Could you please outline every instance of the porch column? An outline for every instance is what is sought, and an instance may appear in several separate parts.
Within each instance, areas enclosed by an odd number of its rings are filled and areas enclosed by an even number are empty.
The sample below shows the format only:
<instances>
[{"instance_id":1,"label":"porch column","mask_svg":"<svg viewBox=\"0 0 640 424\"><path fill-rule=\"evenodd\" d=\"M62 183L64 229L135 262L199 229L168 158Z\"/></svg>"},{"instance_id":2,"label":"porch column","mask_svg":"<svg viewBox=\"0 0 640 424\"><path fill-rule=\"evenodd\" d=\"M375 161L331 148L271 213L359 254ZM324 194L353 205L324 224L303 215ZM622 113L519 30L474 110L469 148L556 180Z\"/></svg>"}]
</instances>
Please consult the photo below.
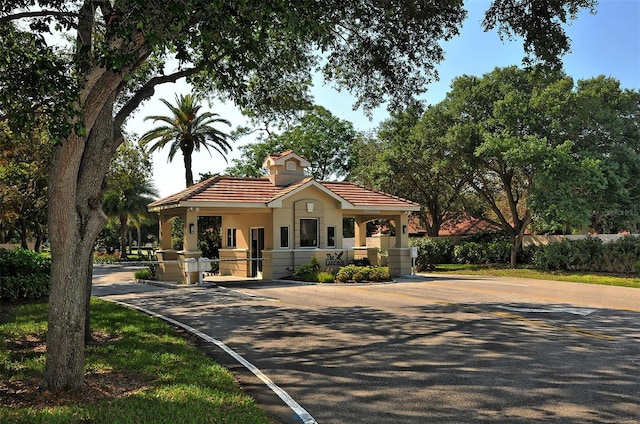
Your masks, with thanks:
<instances>
[{"instance_id":1,"label":"porch column","mask_svg":"<svg viewBox=\"0 0 640 424\"><path fill-rule=\"evenodd\" d=\"M171 235L172 223L170 217L161 213L159 219L159 250L168 250L172 249L171 239Z\"/></svg>"},{"instance_id":2,"label":"porch column","mask_svg":"<svg viewBox=\"0 0 640 424\"><path fill-rule=\"evenodd\" d=\"M357 216L354 220L355 228L354 234L355 238L355 247L366 247L366 222L368 221L363 221L362 218L357 218Z\"/></svg>"},{"instance_id":3,"label":"porch column","mask_svg":"<svg viewBox=\"0 0 640 424\"><path fill-rule=\"evenodd\" d=\"M185 283L196 284L199 280L197 265L192 261L200 259L201 253L198 248L197 239L198 230L197 225L197 215L200 209L191 207L186 210L183 216L184 220L183 235L184 233L183 246L183 250L178 253L178 284L187 284Z\"/></svg>"},{"instance_id":4,"label":"porch column","mask_svg":"<svg viewBox=\"0 0 640 424\"><path fill-rule=\"evenodd\" d=\"M409 245L408 215L404 213L393 217L393 219L396 225L396 241L395 247L400 248L407 248Z\"/></svg>"},{"instance_id":5,"label":"porch column","mask_svg":"<svg viewBox=\"0 0 640 424\"><path fill-rule=\"evenodd\" d=\"M183 250L189 252L198 251L197 236L198 232L197 223L197 214L200 208L190 208L185 211L184 220L184 226L183 231L184 235Z\"/></svg>"},{"instance_id":6,"label":"porch column","mask_svg":"<svg viewBox=\"0 0 640 424\"><path fill-rule=\"evenodd\" d=\"M398 276L409 275L411 271L411 261L408 242L409 242L408 229L408 215L404 213L392 217L396 227L396 247L389 249L388 265L391 276Z\"/></svg>"},{"instance_id":7,"label":"porch column","mask_svg":"<svg viewBox=\"0 0 640 424\"><path fill-rule=\"evenodd\" d=\"M157 278L161 281L175 281L179 280L179 274L177 262L177 252L172 247L171 233L172 227L172 219L176 216L167 214L160 213L159 220L159 250L156 251L156 256L159 263L157 271Z\"/></svg>"}]
</instances>

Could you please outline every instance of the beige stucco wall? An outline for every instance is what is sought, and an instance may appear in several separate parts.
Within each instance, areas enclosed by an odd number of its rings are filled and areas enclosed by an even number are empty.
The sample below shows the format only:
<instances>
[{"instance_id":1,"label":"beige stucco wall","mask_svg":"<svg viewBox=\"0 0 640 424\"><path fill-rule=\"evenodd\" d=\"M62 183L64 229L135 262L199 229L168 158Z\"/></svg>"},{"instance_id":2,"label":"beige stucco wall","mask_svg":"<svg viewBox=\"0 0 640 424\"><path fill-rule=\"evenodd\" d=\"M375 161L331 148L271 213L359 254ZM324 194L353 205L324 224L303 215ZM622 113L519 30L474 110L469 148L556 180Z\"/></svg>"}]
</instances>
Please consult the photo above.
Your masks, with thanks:
<instances>
[{"instance_id":1,"label":"beige stucco wall","mask_svg":"<svg viewBox=\"0 0 640 424\"><path fill-rule=\"evenodd\" d=\"M272 215L271 210L265 209L262 213L250 212L242 212L235 214L222 215L222 247L227 249L227 229L232 228L236 228L236 248L243 249L250 249L250 232L252 228L265 228L265 248L271 248L273 236Z\"/></svg>"},{"instance_id":2,"label":"beige stucco wall","mask_svg":"<svg viewBox=\"0 0 640 424\"><path fill-rule=\"evenodd\" d=\"M250 273L249 261L245 260L249 257L249 250L244 248L236 249L231 249L221 248L219 251L219 256L220 260L219 265L219 274L222 276L232 276L248 277Z\"/></svg>"},{"instance_id":3,"label":"beige stucco wall","mask_svg":"<svg viewBox=\"0 0 640 424\"><path fill-rule=\"evenodd\" d=\"M332 197L315 187L311 187L302 192L293 195L282 202L282 208L274 209L273 221L273 225L272 229L275 236L273 250L281 250L280 235L280 227L285 226L289 227L289 249L296 248L300 248L300 219L305 218L318 219L318 248L327 248L327 227L335 227L336 235L336 249L341 248L342 222L342 214L338 207L338 202ZM313 211L309 212L307 208L307 204L312 204Z\"/></svg>"}]
</instances>

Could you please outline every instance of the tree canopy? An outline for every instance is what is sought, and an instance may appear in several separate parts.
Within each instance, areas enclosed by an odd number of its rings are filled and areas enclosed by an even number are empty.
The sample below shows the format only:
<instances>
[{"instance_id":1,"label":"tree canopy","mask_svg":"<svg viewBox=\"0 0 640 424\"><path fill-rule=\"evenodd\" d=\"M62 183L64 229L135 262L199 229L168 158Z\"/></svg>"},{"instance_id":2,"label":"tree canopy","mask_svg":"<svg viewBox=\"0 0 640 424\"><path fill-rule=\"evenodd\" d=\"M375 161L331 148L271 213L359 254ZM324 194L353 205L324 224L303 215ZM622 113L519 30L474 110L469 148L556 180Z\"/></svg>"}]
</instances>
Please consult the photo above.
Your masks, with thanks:
<instances>
[{"instance_id":1,"label":"tree canopy","mask_svg":"<svg viewBox=\"0 0 640 424\"><path fill-rule=\"evenodd\" d=\"M353 149L358 135L351 122L340 119L323 107L316 106L305 112L299 119L292 122L282 133L271 133L257 142L242 146L242 159L234 161L233 167L228 168L225 173L238 176L263 176L265 171L262 167L262 163L268 154L279 153L290 150L294 151L310 161L311 166L308 172L315 178L321 180L346 178L353 166L352 159L354 155Z\"/></svg>"},{"instance_id":2,"label":"tree canopy","mask_svg":"<svg viewBox=\"0 0 640 424\"><path fill-rule=\"evenodd\" d=\"M637 118L640 114L640 91L622 90L618 81L603 76L575 82L562 72L539 67L525 69L514 67L496 69L482 76L463 75L455 79L445 99L418 116L414 106L394 115L380 126L375 140L359 152L369 159L360 161L357 177L371 185L420 203L423 208L421 214L431 236L436 236L438 224L446 217L451 217L456 209L451 207L463 197L462 207L473 193L485 206L484 212L475 206L473 216L487 220L503 230L514 240L513 265L522 235L528 230L546 231L571 231L636 230L640 215L636 209L640 129ZM370 149L378 149L375 155L370 154Z\"/></svg>"}]
</instances>

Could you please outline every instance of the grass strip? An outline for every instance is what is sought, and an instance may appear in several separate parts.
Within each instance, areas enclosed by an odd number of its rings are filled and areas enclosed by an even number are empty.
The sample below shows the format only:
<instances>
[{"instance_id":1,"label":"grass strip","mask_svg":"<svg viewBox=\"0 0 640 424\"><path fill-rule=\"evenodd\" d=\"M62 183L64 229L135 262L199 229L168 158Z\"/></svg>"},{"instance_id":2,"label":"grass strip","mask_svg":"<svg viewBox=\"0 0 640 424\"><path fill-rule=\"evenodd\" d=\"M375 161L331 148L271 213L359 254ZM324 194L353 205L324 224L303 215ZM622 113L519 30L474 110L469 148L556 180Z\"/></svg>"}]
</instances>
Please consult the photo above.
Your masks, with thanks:
<instances>
[{"instance_id":1,"label":"grass strip","mask_svg":"<svg viewBox=\"0 0 640 424\"><path fill-rule=\"evenodd\" d=\"M493 265L446 264L439 264L435 270L429 272L442 273L453 273L467 275L476 275L508 277L573 282L578 283L606 285L636 288L640 288L640 279L636 277L628 277L615 275L595 274L582 272L543 271L523 267L513 269L505 266Z\"/></svg>"},{"instance_id":2,"label":"grass strip","mask_svg":"<svg viewBox=\"0 0 640 424\"><path fill-rule=\"evenodd\" d=\"M44 370L45 356L44 342L47 326L47 303L37 303L6 307L2 305L3 312L0 316L0 423L144 423L243 423L250 424L271 423L264 411L242 391L230 372L209 358L175 330L159 320L115 304L92 298L92 331L96 342L86 348L86 364L85 387L79 392L48 393L37 389Z\"/></svg>"}]
</instances>

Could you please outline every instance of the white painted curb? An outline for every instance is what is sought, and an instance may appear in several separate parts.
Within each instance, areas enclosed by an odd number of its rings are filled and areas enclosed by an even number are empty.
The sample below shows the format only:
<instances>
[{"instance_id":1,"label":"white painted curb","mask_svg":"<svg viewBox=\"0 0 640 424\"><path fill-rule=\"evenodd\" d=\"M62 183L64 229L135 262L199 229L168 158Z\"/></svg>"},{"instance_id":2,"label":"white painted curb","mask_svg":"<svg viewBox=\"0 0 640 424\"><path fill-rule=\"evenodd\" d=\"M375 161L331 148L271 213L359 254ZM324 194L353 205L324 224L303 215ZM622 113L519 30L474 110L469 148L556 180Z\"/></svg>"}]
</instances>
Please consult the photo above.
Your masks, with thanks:
<instances>
[{"instance_id":1,"label":"white painted curb","mask_svg":"<svg viewBox=\"0 0 640 424\"><path fill-rule=\"evenodd\" d=\"M294 411L304 424L317 424L316 420L285 391L278 386L258 368L243 357L227 346L222 342L202 332L183 323L144 308L119 301L105 299L129 308L135 309L149 315L163 320L169 323L179 327L195 335L208 342L216 345L232 357L239 363L249 370L272 390L279 397L283 400L288 407Z\"/></svg>"}]
</instances>

